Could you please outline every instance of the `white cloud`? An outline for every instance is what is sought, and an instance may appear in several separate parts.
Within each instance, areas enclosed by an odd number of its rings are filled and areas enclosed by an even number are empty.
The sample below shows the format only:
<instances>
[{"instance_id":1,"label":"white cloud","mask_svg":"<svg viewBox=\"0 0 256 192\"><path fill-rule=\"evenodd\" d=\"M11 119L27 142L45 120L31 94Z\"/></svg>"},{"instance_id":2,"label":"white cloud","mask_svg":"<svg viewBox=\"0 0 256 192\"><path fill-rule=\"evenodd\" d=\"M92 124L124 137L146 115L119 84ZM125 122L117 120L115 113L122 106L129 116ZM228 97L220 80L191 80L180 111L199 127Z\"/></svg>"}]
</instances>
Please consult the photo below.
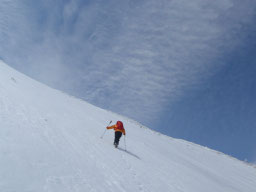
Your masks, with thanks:
<instances>
[{"instance_id":1,"label":"white cloud","mask_svg":"<svg viewBox=\"0 0 256 192\"><path fill-rule=\"evenodd\" d=\"M230 52L238 47L241 41L236 35L242 30L242 26L251 22L256 3L250 0L245 1L225 0L210 1L200 0L191 1L187 0L136 1L122 2L111 1L107 2L97 1L80 2L74 0L62 5L58 5L54 2L37 1L43 5L44 9L39 12L40 6L35 7L20 1L6 1L0 5L0 9L5 11L0 13L1 36L0 55L8 62L32 76L53 86L72 92L99 106L113 110L148 123L159 117L158 113L165 109L166 105L180 98L185 92L188 87L195 86L203 79L204 80L225 64L222 60L226 52Z\"/></svg>"}]
</instances>

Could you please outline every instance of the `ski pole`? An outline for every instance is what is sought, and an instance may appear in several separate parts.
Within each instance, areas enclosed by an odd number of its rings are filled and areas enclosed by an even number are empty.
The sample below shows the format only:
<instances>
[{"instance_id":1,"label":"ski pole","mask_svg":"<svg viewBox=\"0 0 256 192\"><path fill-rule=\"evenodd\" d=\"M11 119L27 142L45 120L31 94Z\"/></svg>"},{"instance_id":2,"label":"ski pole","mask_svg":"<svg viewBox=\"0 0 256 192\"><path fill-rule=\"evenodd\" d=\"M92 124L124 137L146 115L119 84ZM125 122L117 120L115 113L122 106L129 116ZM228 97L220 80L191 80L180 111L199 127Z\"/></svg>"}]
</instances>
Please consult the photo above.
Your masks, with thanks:
<instances>
[{"instance_id":1,"label":"ski pole","mask_svg":"<svg viewBox=\"0 0 256 192\"><path fill-rule=\"evenodd\" d=\"M125 140L126 136L124 134L124 138L125 148L125 152L126 150L126 138Z\"/></svg>"},{"instance_id":2,"label":"ski pole","mask_svg":"<svg viewBox=\"0 0 256 192\"><path fill-rule=\"evenodd\" d=\"M105 134L107 130L106 128L105 130L101 137L100 136L101 140ZM111 120L108 125L107 128L112 122L112 120Z\"/></svg>"}]
</instances>

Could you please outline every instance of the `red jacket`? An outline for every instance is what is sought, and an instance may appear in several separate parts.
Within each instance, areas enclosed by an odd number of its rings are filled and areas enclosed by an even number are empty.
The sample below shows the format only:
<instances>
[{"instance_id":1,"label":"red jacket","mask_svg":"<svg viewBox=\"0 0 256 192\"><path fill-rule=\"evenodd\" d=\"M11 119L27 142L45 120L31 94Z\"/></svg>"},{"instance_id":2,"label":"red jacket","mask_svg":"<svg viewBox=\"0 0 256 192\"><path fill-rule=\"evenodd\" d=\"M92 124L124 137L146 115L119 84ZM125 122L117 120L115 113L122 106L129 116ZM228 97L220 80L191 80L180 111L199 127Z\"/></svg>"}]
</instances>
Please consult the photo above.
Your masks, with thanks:
<instances>
[{"instance_id":1,"label":"red jacket","mask_svg":"<svg viewBox=\"0 0 256 192\"><path fill-rule=\"evenodd\" d=\"M107 127L107 129L114 129L116 133L118 131L123 133L125 136L126 134L125 130L122 125L121 127L118 122L119 122L118 120L117 124Z\"/></svg>"}]
</instances>

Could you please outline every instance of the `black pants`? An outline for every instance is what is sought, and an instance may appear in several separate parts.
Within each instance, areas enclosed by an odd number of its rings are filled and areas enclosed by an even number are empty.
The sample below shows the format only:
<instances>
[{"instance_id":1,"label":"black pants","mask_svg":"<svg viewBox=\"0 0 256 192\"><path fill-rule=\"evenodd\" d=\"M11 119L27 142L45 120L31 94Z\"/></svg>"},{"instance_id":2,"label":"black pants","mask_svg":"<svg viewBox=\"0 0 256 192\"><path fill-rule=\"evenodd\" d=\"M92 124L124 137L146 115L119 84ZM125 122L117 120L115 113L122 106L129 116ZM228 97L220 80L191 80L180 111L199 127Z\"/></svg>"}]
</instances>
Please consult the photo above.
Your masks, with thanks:
<instances>
[{"instance_id":1,"label":"black pants","mask_svg":"<svg viewBox=\"0 0 256 192\"><path fill-rule=\"evenodd\" d=\"M122 135L122 132L116 131L115 133L115 137L114 144L117 144L118 146L119 142L119 141Z\"/></svg>"}]
</instances>

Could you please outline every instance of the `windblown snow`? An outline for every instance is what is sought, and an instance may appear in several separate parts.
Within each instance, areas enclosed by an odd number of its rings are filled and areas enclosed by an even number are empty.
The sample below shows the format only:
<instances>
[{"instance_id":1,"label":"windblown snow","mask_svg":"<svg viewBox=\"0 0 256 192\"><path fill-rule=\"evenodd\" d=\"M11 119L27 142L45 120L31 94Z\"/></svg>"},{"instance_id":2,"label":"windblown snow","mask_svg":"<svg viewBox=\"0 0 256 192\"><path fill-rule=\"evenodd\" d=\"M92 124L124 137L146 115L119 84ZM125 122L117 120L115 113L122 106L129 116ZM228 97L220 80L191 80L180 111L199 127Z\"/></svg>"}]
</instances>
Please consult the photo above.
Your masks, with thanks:
<instances>
[{"instance_id":1,"label":"windblown snow","mask_svg":"<svg viewBox=\"0 0 256 192\"><path fill-rule=\"evenodd\" d=\"M157 192L161 191L186 192L251 192L256 191L256 169L248 164L213 150L185 141L168 137L153 131L127 118L93 106L85 102L48 87L27 77L9 67L0 60L0 192L7 192L123 192ZM113 148L113 130L108 130L102 139L100 138L110 120L114 122L118 120L123 121L127 133L126 138L122 137L118 149Z\"/></svg>"}]
</instances>

